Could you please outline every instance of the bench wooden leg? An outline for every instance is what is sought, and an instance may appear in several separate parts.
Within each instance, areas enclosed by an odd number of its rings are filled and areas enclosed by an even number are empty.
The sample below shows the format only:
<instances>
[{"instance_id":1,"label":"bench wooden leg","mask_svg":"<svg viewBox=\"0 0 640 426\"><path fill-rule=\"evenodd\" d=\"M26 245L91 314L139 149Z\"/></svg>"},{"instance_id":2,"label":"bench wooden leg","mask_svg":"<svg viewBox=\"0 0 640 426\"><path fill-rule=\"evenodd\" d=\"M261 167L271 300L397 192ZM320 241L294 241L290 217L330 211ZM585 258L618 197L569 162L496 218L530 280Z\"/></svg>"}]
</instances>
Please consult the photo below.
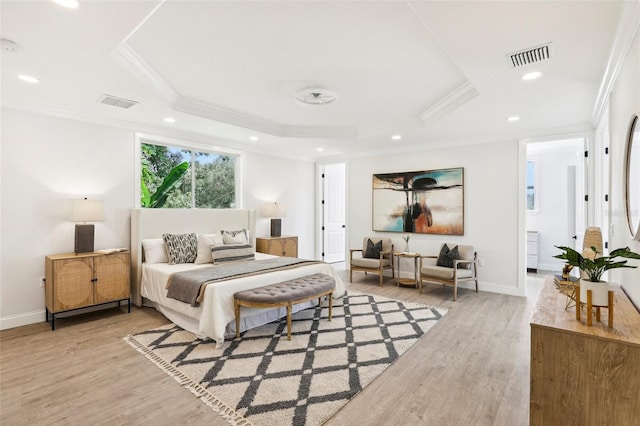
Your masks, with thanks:
<instances>
[{"instance_id":1,"label":"bench wooden leg","mask_svg":"<svg viewBox=\"0 0 640 426\"><path fill-rule=\"evenodd\" d=\"M329 300L329 304L328 309L329 309L328 314L328 321L331 321L332 317L332 291L328 296Z\"/></svg>"},{"instance_id":2,"label":"bench wooden leg","mask_svg":"<svg viewBox=\"0 0 640 426\"><path fill-rule=\"evenodd\" d=\"M291 335L292 323L291 316L292 304L290 301L287 305L287 326L288 336L288 340L291 340Z\"/></svg>"},{"instance_id":3,"label":"bench wooden leg","mask_svg":"<svg viewBox=\"0 0 640 426\"><path fill-rule=\"evenodd\" d=\"M240 306L237 300L234 300L235 317L236 321L236 338L240 337L239 336L240 320Z\"/></svg>"}]
</instances>

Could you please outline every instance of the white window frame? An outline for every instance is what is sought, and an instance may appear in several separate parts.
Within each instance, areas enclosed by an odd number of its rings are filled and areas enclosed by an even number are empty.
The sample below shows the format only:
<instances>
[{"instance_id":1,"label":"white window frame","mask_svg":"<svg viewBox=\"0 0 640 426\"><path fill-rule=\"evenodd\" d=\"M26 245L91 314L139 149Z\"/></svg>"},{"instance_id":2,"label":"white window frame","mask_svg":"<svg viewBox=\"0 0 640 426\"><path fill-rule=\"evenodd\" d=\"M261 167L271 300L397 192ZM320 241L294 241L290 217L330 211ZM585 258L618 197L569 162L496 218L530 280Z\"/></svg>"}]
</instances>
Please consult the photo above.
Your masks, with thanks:
<instances>
[{"instance_id":1,"label":"white window frame","mask_svg":"<svg viewBox=\"0 0 640 426\"><path fill-rule=\"evenodd\" d=\"M141 133L135 133L135 151L134 156L135 160L134 175L134 205L137 209L141 207L141 145L144 143L184 149L192 151L192 160L193 158L193 151L210 153L220 155L236 156L235 167L235 208L244 208L243 178L244 174L245 152L218 146L213 146L203 143L189 141ZM195 188L195 174L192 174L192 187ZM195 206L194 192L192 192L192 206Z\"/></svg>"}]
</instances>

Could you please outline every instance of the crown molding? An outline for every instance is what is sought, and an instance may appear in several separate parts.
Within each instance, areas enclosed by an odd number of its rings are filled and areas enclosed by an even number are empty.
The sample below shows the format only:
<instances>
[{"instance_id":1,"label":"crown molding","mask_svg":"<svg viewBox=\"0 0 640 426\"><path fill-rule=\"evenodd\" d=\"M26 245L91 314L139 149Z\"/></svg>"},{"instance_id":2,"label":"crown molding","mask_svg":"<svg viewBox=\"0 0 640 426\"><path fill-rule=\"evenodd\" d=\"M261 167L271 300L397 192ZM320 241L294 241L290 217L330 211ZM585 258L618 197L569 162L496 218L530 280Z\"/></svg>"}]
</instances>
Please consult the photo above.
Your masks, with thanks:
<instances>
[{"instance_id":1,"label":"crown molding","mask_svg":"<svg viewBox=\"0 0 640 426\"><path fill-rule=\"evenodd\" d=\"M112 58L126 69L141 82L155 92L159 94L170 103L174 102L178 99L179 95L168 82L147 63L138 52L125 42L123 42L116 47L111 53Z\"/></svg>"},{"instance_id":2,"label":"crown molding","mask_svg":"<svg viewBox=\"0 0 640 426\"><path fill-rule=\"evenodd\" d=\"M640 25L640 1L635 1L631 2L623 2L620 11L618 24L605 70L600 82L596 99L591 116L591 124L594 128L597 127L607 106L610 93L632 43Z\"/></svg>"},{"instance_id":3,"label":"crown molding","mask_svg":"<svg viewBox=\"0 0 640 426\"><path fill-rule=\"evenodd\" d=\"M174 110L204 118L213 120L249 129L276 136L283 136L283 126L278 123L221 107L199 100L179 95L173 106Z\"/></svg>"},{"instance_id":4,"label":"crown molding","mask_svg":"<svg viewBox=\"0 0 640 426\"><path fill-rule=\"evenodd\" d=\"M205 146L217 146L239 152L247 152L300 161L313 162L320 155L299 155L288 152L280 152L270 147L255 146L206 134L177 129L171 129L149 125L133 121L100 117L92 114L81 114L63 109L47 107L26 103L7 102L3 101L0 109L11 109L39 115L48 116L108 127L159 137L164 137L199 143Z\"/></svg>"},{"instance_id":5,"label":"crown molding","mask_svg":"<svg viewBox=\"0 0 640 426\"><path fill-rule=\"evenodd\" d=\"M469 81L466 82L435 103L430 107L419 115L419 117L424 126L428 126L467 102L472 99L478 96L479 92L473 87Z\"/></svg>"}]
</instances>

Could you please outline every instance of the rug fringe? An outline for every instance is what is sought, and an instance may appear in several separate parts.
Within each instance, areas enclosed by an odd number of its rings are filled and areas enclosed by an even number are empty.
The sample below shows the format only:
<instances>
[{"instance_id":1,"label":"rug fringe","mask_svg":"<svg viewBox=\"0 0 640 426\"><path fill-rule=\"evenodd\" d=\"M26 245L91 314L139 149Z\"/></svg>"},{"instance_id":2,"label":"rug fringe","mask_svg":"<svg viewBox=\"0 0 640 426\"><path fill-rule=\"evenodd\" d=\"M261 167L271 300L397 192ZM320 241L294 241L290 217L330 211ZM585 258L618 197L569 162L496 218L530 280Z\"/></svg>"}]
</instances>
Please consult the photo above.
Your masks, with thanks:
<instances>
[{"instance_id":1,"label":"rug fringe","mask_svg":"<svg viewBox=\"0 0 640 426\"><path fill-rule=\"evenodd\" d=\"M130 335L123 338L129 345L144 355L157 366L171 377L182 386L188 389L205 404L222 417L226 419L228 424L235 426L254 426L250 421L237 413L226 404L213 395L200 385L184 374L168 362L161 358L145 345L137 341L134 336Z\"/></svg>"}]
</instances>

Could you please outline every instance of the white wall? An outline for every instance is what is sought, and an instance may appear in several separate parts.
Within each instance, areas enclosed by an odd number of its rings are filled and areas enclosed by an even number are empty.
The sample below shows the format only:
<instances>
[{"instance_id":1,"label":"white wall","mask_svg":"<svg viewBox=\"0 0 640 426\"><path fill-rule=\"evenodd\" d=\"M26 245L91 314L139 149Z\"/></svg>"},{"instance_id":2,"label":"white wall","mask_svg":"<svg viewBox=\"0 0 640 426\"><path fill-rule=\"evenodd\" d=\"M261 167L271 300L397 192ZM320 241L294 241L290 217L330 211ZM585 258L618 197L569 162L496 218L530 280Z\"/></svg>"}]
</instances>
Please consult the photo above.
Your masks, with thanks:
<instances>
[{"instance_id":1,"label":"white wall","mask_svg":"<svg viewBox=\"0 0 640 426\"><path fill-rule=\"evenodd\" d=\"M569 166L576 166L582 159L576 156L575 152L562 151L562 152L555 151L529 155L528 160L536 161L538 177L538 210L533 212L527 212L527 231L539 231L539 250L538 265L540 270L551 271L561 271L564 264L562 260L551 257L561 252L553 246L574 246L574 242L569 239L569 220L568 215L569 191L567 179Z\"/></svg>"},{"instance_id":2,"label":"white wall","mask_svg":"<svg viewBox=\"0 0 640 426\"><path fill-rule=\"evenodd\" d=\"M70 220L70 199L84 196L105 199L105 221L95 224L95 248L114 247L130 247L130 210L135 204L135 133L131 131L3 108L1 112L2 130L0 164L1 191L0 200L0 329L43 321L45 308L44 289L39 286L39 277L44 276L44 258L47 254L73 252L74 225ZM314 203L314 164L252 154L247 154L244 170L244 207L258 209L263 201L275 196L288 205L288 217L283 219L283 232L300 236L300 256L313 258L315 245L313 226ZM257 235L268 235L268 221L258 216Z\"/></svg>"},{"instance_id":3,"label":"white wall","mask_svg":"<svg viewBox=\"0 0 640 426\"><path fill-rule=\"evenodd\" d=\"M640 114L640 32L638 32L623 64L610 95L609 112L610 143L611 197L611 223L613 227L613 233L610 237L610 249L628 246L635 252L640 252L640 242L633 240L627 224L624 194L624 156L626 144L626 135L630 120L633 114ZM635 269L621 269L609 271L608 280L625 284L625 288L629 290L636 306L640 306L640 268ZM629 261L635 265L640 265L639 261Z\"/></svg>"},{"instance_id":4,"label":"white wall","mask_svg":"<svg viewBox=\"0 0 640 426\"><path fill-rule=\"evenodd\" d=\"M287 216L282 218L282 235L298 235L299 252L298 257L309 259L316 259L314 230L315 218L315 163L295 162L290 160L251 153L246 153L245 204L256 209L256 237L270 236L270 219L262 216L260 207L264 204L276 201L280 204L284 204L287 209Z\"/></svg>"},{"instance_id":5,"label":"white wall","mask_svg":"<svg viewBox=\"0 0 640 426\"><path fill-rule=\"evenodd\" d=\"M464 167L464 200L465 230L463 236L453 236L413 234L410 241L410 249L425 254L437 254L441 242L461 243L474 245L480 258L484 260L486 266L479 268L480 290L518 295L518 217L517 213L518 193L518 141L508 141L495 143L407 153L390 156L357 158L349 161L348 166L348 248L362 247L362 237L374 235L391 237L396 247L403 247L402 233L372 232L372 174L382 173Z\"/></svg>"}]
</instances>

